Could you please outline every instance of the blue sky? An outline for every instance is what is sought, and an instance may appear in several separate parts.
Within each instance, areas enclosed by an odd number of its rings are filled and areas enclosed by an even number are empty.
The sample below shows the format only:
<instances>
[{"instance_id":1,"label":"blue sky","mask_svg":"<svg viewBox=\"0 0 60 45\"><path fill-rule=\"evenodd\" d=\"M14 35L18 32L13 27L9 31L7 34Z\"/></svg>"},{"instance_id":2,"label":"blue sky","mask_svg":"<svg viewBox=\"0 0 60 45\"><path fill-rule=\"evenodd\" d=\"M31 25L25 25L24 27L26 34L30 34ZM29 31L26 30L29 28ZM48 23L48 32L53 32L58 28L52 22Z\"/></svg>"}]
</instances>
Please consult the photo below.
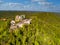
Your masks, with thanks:
<instances>
[{"instance_id":1,"label":"blue sky","mask_svg":"<svg viewBox=\"0 0 60 45\"><path fill-rule=\"evenodd\" d=\"M14 10L27 11L45 11L56 12L60 12L60 0L0 0L0 10Z\"/></svg>"}]
</instances>

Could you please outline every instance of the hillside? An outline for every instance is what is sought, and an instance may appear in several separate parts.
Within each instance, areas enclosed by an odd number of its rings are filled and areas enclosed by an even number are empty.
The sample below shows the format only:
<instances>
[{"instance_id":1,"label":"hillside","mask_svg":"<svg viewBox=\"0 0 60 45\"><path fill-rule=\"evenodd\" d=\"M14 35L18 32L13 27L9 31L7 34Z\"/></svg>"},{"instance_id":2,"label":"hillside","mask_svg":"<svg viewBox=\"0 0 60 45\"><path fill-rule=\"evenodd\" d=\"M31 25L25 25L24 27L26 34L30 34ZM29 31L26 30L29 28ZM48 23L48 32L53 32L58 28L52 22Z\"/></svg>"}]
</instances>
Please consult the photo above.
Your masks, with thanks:
<instances>
[{"instance_id":1,"label":"hillside","mask_svg":"<svg viewBox=\"0 0 60 45\"><path fill-rule=\"evenodd\" d=\"M4 21L0 20L0 45L60 45L60 16L58 14L54 13L47 12L49 13L45 12L0 12L0 18L8 18L7 21ZM11 32L9 32L10 22L10 21L13 17L14 19L17 14L19 15L24 14L26 15L26 18L31 18L32 20L30 25L24 25L23 28L20 28L15 30Z\"/></svg>"}]
</instances>

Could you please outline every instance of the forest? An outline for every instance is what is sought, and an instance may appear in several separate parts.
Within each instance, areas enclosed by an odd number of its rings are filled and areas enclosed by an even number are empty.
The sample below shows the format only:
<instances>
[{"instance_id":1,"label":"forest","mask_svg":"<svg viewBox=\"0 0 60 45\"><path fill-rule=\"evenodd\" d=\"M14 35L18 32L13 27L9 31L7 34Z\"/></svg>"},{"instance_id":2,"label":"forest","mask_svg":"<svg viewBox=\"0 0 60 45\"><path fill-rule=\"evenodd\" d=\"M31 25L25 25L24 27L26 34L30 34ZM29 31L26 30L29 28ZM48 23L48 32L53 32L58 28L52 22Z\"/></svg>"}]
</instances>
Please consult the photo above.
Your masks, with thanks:
<instances>
[{"instance_id":1,"label":"forest","mask_svg":"<svg viewBox=\"0 0 60 45\"><path fill-rule=\"evenodd\" d=\"M36 12L22 11L0 11L0 41L0 45L60 45L60 13L48 12ZM13 32L9 32L10 30L9 31L10 25L11 18L12 19L14 19L16 15L22 15L23 13L26 17L27 18L28 18L32 19L31 24L27 25L25 25L21 28L18 28L12 31ZM1 20L2 19L7 19L5 20Z\"/></svg>"}]
</instances>

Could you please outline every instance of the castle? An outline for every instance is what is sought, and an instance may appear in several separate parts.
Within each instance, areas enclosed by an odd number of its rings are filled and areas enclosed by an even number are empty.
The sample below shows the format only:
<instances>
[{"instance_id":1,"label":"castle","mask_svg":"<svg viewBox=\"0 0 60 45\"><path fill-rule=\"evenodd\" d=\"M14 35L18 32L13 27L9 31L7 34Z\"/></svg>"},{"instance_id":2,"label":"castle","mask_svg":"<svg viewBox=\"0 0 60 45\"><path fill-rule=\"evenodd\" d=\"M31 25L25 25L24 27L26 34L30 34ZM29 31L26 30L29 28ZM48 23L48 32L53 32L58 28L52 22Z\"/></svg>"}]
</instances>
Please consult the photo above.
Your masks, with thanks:
<instances>
[{"instance_id":1,"label":"castle","mask_svg":"<svg viewBox=\"0 0 60 45\"><path fill-rule=\"evenodd\" d=\"M25 15L19 15L21 16L17 15L15 18L15 20L11 20L10 24L11 22L10 29L10 30L14 30L14 29L23 27L24 23L25 24L29 25L30 24L32 19L27 19L26 20Z\"/></svg>"}]
</instances>

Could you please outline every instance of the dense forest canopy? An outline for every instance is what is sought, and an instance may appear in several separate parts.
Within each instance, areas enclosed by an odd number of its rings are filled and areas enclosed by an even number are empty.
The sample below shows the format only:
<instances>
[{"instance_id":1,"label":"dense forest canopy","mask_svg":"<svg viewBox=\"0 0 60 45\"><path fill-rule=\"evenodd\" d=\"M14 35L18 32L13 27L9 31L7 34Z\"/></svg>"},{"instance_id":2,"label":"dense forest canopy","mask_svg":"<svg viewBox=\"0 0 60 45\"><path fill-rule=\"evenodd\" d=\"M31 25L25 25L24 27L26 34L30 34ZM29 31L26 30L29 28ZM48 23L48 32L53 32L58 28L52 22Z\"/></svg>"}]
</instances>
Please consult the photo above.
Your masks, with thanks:
<instances>
[{"instance_id":1,"label":"dense forest canopy","mask_svg":"<svg viewBox=\"0 0 60 45\"><path fill-rule=\"evenodd\" d=\"M3 18L1 19L6 18L8 19L6 21L0 20L0 45L60 45L60 14L51 12L27 12L23 11L25 12L21 11L0 11L0 18ZM21 28L16 29L11 32L9 32L10 30L9 31L10 25L10 21L14 18L15 18L16 15L22 15L23 13L26 17L27 18L33 19L32 20L30 25L25 25Z\"/></svg>"}]
</instances>

